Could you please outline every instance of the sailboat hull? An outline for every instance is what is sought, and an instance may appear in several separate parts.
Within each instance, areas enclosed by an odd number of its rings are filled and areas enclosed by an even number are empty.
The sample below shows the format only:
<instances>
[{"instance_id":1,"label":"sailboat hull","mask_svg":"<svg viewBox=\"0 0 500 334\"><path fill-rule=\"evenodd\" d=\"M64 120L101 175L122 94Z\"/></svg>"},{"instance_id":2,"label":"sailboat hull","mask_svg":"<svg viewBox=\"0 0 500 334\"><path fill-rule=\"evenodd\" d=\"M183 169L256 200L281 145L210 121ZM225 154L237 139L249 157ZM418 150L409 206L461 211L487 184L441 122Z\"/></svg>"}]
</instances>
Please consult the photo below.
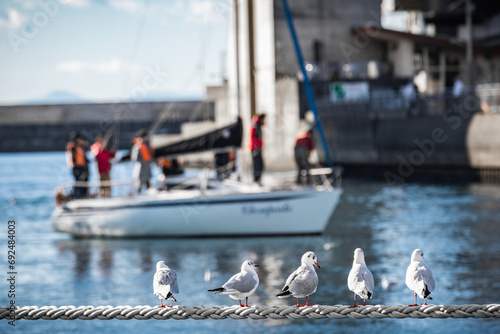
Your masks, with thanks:
<instances>
[{"instance_id":1,"label":"sailboat hull","mask_svg":"<svg viewBox=\"0 0 500 334\"><path fill-rule=\"evenodd\" d=\"M68 233L78 237L216 237L243 236L322 234L339 200L341 190L334 188L319 191L312 188L296 191L259 192L222 195L189 191L184 194L177 194L175 199L169 198L168 194L151 196L146 195L126 198L113 198L97 200L76 200L56 209L53 215L53 226L56 231Z\"/></svg>"}]
</instances>

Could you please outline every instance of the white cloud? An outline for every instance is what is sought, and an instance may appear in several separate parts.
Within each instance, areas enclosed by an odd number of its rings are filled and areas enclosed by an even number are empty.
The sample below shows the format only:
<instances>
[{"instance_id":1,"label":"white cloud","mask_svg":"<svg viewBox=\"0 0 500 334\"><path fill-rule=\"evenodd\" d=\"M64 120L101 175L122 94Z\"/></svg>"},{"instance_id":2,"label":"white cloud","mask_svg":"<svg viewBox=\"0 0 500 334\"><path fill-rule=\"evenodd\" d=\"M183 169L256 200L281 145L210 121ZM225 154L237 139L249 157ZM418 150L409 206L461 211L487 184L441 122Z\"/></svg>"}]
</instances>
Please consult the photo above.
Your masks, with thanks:
<instances>
[{"instance_id":1,"label":"white cloud","mask_svg":"<svg viewBox=\"0 0 500 334\"><path fill-rule=\"evenodd\" d=\"M16 0L16 4L17 3L24 9L32 9L38 6L38 0Z\"/></svg>"},{"instance_id":2,"label":"white cloud","mask_svg":"<svg viewBox=\"0 0 500 334\"><path fill-rule=\"evenodd\" d=\"M15 30L21 28L23 25L24 18L23 17L16 9L9 9L5 12L0 12L0 28L6 28L10 30Z\"/></svg>"},{"instance_id":3,"label":"white cloud","mask_svg":"<svg viewBox=\"0 0 500 334\"><path fill-rule=\"evenodd\" d=\"M61 63L56 66L56 70L63 72L74 73L78 74L89 71L94 72L105 74L120 73L118 72L128 71L133 72L139 70L140 66L124 62L122 60L114 58L110 60L97 63L83 61L81 60L73 60Z\"/></svg>"}]
</instances>

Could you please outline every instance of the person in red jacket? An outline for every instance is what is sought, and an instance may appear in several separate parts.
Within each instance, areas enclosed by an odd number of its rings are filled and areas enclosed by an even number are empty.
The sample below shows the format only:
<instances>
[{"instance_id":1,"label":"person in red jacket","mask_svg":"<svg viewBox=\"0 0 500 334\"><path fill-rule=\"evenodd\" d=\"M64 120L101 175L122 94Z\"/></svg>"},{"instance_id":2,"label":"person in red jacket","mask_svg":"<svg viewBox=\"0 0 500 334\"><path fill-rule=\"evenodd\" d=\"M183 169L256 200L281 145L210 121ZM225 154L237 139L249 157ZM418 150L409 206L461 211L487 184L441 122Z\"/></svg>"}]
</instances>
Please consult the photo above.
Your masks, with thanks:
<instances>
[{"instance_id":1,"label":"person in red jacket","mask_svg":"<svg viewBox=\"0 0 500 334\"><path fill-rule=\"evenodd\" d=\"M250 131L250 145L249 149L251 153L252 157L252 164L253 170L254 182L261 184L261 179L262 173L264 169L264 163L262 157L263 142L262 135L262 127L265 123L266 114L261 114L259 115L254 115L252 118L252 123Z\"/></svg>"},{"instance_id":2,"label":"person in red jacket","mask_svg":"<svg viewBox=\"0 0 500 334\"><path fill-rule=\"evenodd\" d=\"M100 195L103 197L110 197L111 193L111 188L109 183L111 179L110 178L111 163L108 161L115 156L115 152L106 149L107 144L105 140L100 136L98 136L95 143L90 148L91 152L95 155L98 166L100 181L108 184L101 184L100 189Z\"/></svg>"},{"instance_id":3,"label":"person in red jacket","mask_svg":"<svg viewBox=\"0 0 500 334\"><path fill-rule=\"evenodd\" d=\"M294 154L296 163L298 167L297 184L299 185L303 184L303 176L306 176L306 183L307 185L311 184L310 172L310 164L308 159L311 151L314 150L314 144L312 138L312 128L309 131L301 133L297 138L295 143Z\"/></svg>"}]
</instances>

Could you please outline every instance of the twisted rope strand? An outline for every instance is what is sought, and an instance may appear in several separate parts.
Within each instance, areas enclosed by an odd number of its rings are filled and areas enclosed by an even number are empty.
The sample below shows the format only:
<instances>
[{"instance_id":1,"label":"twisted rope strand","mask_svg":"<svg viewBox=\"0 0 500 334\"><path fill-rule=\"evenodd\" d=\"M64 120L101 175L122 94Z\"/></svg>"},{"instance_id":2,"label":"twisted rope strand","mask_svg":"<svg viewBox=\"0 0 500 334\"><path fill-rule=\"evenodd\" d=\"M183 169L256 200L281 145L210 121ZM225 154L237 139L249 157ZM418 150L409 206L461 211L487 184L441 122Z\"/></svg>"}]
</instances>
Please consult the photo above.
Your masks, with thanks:
<instances>
[{"instance_id":1,"label":"twisted rope strand","mask_svg":"<svg viewBox=\"0 0 500 334\"><path fill-rule=\"evenodd\" d=\"M352 308L344 305L317 305L309 307L285 306L255 306L251 307L227 306L196 306L192 307L184 306L175 306L171 308L159 308L146 305L133 307L129 306L70 306L44 306L40 307L34 306L17 307L13 310L8 308L0 307L0 319L13 320L73 320L77 319L84 320L109 320L113 319L124 320L134 319L139 320L147 320L151 319L160 320L180 320L193 319L197 320L212 319L216 320L227 319L252 319L256 320L267 319L321 319L325 318L336 319L342 319L346 318L357 319L370 318L374 319L391 318L396 319L413 318L420 319L433 318L437 319L450 318L500 318L500 304L475 305L428 305L412 306L400 305L396 306L390 305L369 305Z\"/></svg>"}]
</instances>

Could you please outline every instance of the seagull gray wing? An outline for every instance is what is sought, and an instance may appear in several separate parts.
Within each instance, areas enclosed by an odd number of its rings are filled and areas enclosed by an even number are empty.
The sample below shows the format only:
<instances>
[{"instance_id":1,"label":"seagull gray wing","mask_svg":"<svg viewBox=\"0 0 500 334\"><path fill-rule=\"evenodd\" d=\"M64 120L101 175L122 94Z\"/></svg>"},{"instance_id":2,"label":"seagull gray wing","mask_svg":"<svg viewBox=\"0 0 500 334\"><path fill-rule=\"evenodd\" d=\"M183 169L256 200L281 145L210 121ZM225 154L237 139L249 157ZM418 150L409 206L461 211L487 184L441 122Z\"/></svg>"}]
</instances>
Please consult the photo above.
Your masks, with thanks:
<instances>
[{"instance_id":1,"label":"seagull gray wing","mask_svg":"<svg viewBox=\"0 0 500 334\"><path fill-rule=\"evenodd\" d=\"M179 294L179 290L177 276L176 272L173 270L169 270L171 271L164 276L164 281L168 284L170 285L170 292L173 294Z\"/></svg>"},{"instance_id":2,"label":"seagull gray wing","mask_svg":"<svg viewBox=\"0 0 500 334\"><path fill-rule=\"evenodd\" d=\"M289 288L292 283L297 277L303 273L303 271L307 269L307 266L300 266L300 267L290 274L285 283L283 290L288 287Z\"/></svg>"},{"instance_id":3,"label":"seagull gray wing","mask_svg":"<svg viewBox=\"0 0 500 334\"><path fill-rule=\"evenodd\" d=\"M432 293L435 288L435 282L431 271L424 262L412 262L407 270L406 279L406 283L409 288L421 295L423 290L425 292L425 287Z\"/></svg>"},{"instance_id":4,"label":"seagull gray wing","mask_svg":"<svg viewBox=\"0 0 500 334\"><path fill-rule=\"evenodd\" d=\"M290 291L293 295L306 296L311 294L315 292L317 288L318 282L318 277L314 269L311 269L306 266L302 266L293 274L296 274L292 277L289 277L290 281L288 285Z\"/></svg>"},{"instance_id":5,"label":"seagull gray wing","mask_svg":"<svg viewBox=\"0 0 500 334\"><path fill-rule=\"evenodd\" d=\"M250 292L255 289L259 282L258 277L252 273L248 272L240 272L229 279L222 287L229 292L230 291L246 292Z\"/></svg>"},{"instance_id":6,"label":"seagull gray wing","mask_svg":"<svg viewBox=\"0 0 500 334\"><path fill-rule=\"evenodd\" d=\"M349 274L348 279L348 285L349 289L358 295L365 299L371 298L374 288L374 280L372 274L365 264L354 264Z\"/></svg>"},{"instance_id":7,"label":"seagull gray wing","mask_svg":"<svg viewBox=\"0 0 500 334\"><path fill-rule=\"evenodd\" d=\"M419 268L419 274L420 274L428 289L431 294L435 289L435 281L433 277L432 271L430 269L425 263L426 262L422 262L420 267Z\"/></svg>"},{"instance_id":8,"label":"seagull gray wing","mask_svg":"<svg viewBox=\"0 0 500 334\"><path fill-rule=\"evenodd\" d=\"M371 293L373 293L374 289L374 279L372 274L370 270L366 267L365 266L365 270L363 272L363 278L365 282L367 290Z\"/></svg>"},{"instance_id":9,"label":"seagull gray wing","mask_svg":"<svg viewBox=\"0 0 500 334\"><path fill-rule=\"evenodd\" d=\"M166 297L170 291L173 294L179 293L177 281L177 276L176 272L170 269L161 269L156 272L154 278L154 290L155 294L157 294L166 298Z\"/></svg>"}]
</instances>

